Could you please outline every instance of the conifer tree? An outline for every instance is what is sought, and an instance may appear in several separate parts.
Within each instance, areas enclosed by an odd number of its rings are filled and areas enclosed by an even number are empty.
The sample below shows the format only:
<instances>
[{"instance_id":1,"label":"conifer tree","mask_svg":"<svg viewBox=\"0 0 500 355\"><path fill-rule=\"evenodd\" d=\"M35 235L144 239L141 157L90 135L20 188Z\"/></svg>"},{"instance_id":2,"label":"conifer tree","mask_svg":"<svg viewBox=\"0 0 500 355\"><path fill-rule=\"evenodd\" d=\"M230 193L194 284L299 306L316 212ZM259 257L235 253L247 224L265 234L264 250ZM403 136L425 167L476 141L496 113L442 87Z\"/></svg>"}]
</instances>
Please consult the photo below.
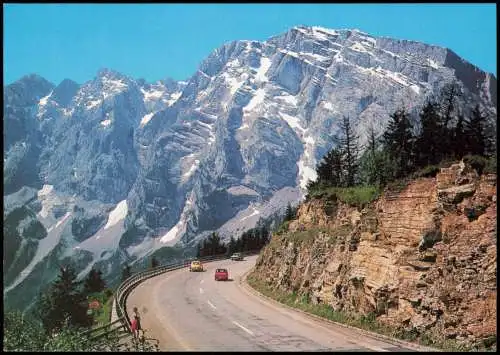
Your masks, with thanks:
<instances>
[{"instance_id":1,"label":"conifer tree","mask_svg":"<svg viewBox=\"0 0 500 355\"><path fill-rule=\"evenodd\" d=\"M421 110L420 117L421 128L420 133L416 139L416 144L415 148L417 156L417 161L420 166L424 166L437 163L441 160L440 143L442 136L441 137L442 127L440 126L439 119L440 121L437 102L428 101Z\"/></svg>"},{"instance_id":2,"label":"conifer tree","mask_svg":"<svg viewBox=\"0 0 500 355\"><path fill-rule=\"evenodd\" d=\"M408 114L403 107L390 116L391 119L383 135L383 143L384 147L397 167L395 177L400 177L404 176L410 172L413 164L412 159L413 149L413 142L414 138L412 132L412 126Z\"/></svg>"},{"instance_id":3,"label":"conifer tree","mask_svg":"<svg viewBox=\"0 0 500 355\"><path fill-rule=\"evenodd\" d=\"M159 264L159 263L157 259L155 259L157 258L153 256L151 260L151 263L150 268L152 269L160 265Z\"/></svg>"},{"instance_id":4,"label":"conifer tree","mask_svg":"<svg viewBox=\"0 0 500 355\"><path fill-rule=\"evenodd\" d=\"M359 166L359 173L361 182L368 185L376 185L380 184L382 180L381 175L381 169L382 169L380 157L379 158L380 153L378 149L378 143L377 139L373 125L370 125L368 129L368 143L367 147L365 151L362 155L360 159Z\"/></svg>"},{"instance_id":5,"label":"conifer tree","mask_svg":"<svg viewBox=\"0 0 500 355\"><path fill-rule=\"evenodd\" d=\"M467 144L467 153L475 155L484 155L487 148L487 143L484 130L486 126L487 120L487 116L482 113L478 104L477 104L472 111L469 120L465 122L464 132L466 136Z\"/></svg>"},{"instance_id":6,"label":"conifer tree","mask_svg":"<svg viewBox=\"0 0 500 355\"><path fill-rule=\"evenodd\" d=\"M100 270L96 270L92 268L86 278L84 282L84 291L86 295L93 293L100 292L105 289L106 285L105 282L102 277L102 273Z\"/></svg>"},{"instance_id":7,"label":"conifer tree","mask_svg":"<svg viewBox=\"0 0 500 355\"><path fill-rule=\"evenodd\" d=\"M459 113L456 126L453 131L453 151L456 158L461 159L465 154L467 142L467 138L465 132L465 120L463 115Z\"/></svg>"},{"instance_id":8,"label":"conifer tree","mask_svg":"<svg viewBox=\"0 0 500 355\"><path fill-rule=\"evenodd\" d=\"M124 281L132 275L131 268L129 265L125 265L123 269L122 270L122 275L121 279L122 283Z\"/></svg>"},{"instance_id":9,"label":"conifer tree","mask_svg":"<svg viewBox=\"0 0 500 355\"><path fill-rule=\"evenodd\" d=\"M451 156L453 152L453 147L452 143L453 135L453 126L457 110L457 105L456 101L461 94L460 86L455 82L446 84L441 90L440 95L439 123L440 129L439 133L440 137L438 149L443 158Z\"/></svg>"},{"instance_id":10,"label":"conifer tree","mask_svg":"<svg viewBox=\"0 0 500 355\"><path fill-rule=\"evenodd\" d=\"M236 241L233 236L231 236L228 245L228 254L231 255L236 251Z\"/></svg>"},{"instance_id":11,"label":"conifer tree","mask_svg":"<svg viewBox=\"0 0 500 355\"><path fill-rule=\"evenodd\" d=\"M355 133L353 128L352 123L348 116L344 116L340 126L342 134L340 140L341 151L343 152L343 166L345 170L345 174L344 185L349 187L354 185L356 181L356 177L358 168L358 156L359 152L358 137Z\"/></svg>"},{"instance_id":12,"label":"conifer tree","mask_svg":"<svg viewBox=\"0 0 500 355\"><path fill-rule=\"evenodd\" d=\"M333 148L324 156L322 160L319 164L316 169L318 177L317 183L321 184L321 183L332 186L341 186L343 179L343 166L342 161L343 155L339 148Z\"/></svg>"},{"instance_id":13,"label":"conifer tree","mask_svg":"<svg viewBox=\"0 0 500 355\"><path fill-rule=\"evenodd\" d=\"M89 327L93 321L92 317L87 314L88 305L86 296L80 289L81 282L77 281L77 275L75 270L70 265L60 267L60 272L56 280L45 294L42 295L38 310L38 314L46 331L51 334L55 331L59 331L64 327L72 326L79 327Z\"/></svg>"}]
</instances>

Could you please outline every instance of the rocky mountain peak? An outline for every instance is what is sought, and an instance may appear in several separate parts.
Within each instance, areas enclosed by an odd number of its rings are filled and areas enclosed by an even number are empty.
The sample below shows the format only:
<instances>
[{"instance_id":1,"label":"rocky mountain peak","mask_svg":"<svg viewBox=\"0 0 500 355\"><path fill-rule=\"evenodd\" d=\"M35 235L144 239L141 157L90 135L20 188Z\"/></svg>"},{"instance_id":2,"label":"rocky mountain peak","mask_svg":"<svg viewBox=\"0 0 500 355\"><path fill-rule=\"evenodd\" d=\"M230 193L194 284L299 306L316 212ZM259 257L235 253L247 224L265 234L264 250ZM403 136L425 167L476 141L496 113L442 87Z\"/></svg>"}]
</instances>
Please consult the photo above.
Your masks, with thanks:
<instances>
[{"instance_id":1,"label":"rocky mountain peak","mask_svg":"<svg viewBox=\"0 0 500 355\"><path fill-rule=\"evenodd\" d=\"M54 90L50 98L55 101L61 106L65 107L69 105L71 101L76 94L80 86L80 85L73 81L69 79L64 79Z\"/></svg>"}]
</instances>

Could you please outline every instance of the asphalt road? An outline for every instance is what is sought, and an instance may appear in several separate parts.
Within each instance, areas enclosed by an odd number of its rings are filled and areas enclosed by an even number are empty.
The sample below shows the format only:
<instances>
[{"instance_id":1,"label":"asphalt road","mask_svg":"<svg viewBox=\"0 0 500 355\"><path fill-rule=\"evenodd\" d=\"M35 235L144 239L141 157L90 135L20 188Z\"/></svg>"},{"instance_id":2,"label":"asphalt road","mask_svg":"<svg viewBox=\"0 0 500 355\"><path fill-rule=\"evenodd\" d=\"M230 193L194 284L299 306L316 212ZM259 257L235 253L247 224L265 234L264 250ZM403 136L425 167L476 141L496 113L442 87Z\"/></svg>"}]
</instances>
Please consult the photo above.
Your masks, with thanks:
<instances>
[{"instance_id":1,"label":"asphalt road","mask_svg":"<svg viewBox=\"0 0 500 355\"><path fill-rule=\"evenodd\" d=\"M137 306L141 314L141 322L147 336L160 340L160 349L164 351L349 351L415 351L400 345L396 345L367 335L357 331L312 318L302 313L279 306L250 292L238 282L242 275L253 267L257 256L251 256L242 261L223 260L205 264L205 272L191 272L187 269L172 271L145 281L133 290L127 300L127 309L130 315L133 307ZM214 281L214 269L222 266L229 270L230 281Z\"/></svg>"}]
</instances>

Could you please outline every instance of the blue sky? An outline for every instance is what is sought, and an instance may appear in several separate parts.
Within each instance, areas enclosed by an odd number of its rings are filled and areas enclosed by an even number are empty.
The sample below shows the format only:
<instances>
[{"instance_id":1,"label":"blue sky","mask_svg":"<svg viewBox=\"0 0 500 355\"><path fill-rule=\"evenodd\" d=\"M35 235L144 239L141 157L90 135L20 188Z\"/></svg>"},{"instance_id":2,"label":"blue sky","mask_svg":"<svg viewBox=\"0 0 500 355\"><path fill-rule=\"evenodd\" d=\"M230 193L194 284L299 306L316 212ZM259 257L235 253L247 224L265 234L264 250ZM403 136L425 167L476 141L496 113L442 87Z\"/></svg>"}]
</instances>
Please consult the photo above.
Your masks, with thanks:
<instances>
[{"instance_id":1,"label":"blue sky","mask_svg":"<svg viewBox=\"0 0 500 355\"><path fill-rule=\"evenodd\" d=\"M212 51L226 42L241 39L262 41L297 25L313 25L331 28L355 28L373 35L420 41L449 48L483 70L496 74L496 4L282 4L53 4L4 4L4 84L8 84L29 73L36 73L57 84L66 77L81 83L93 78L100 68L112 68L129 76L154 81L168 77L178 80L188 79L195 72L200 62Z\"/></svg>"}]
</instances>

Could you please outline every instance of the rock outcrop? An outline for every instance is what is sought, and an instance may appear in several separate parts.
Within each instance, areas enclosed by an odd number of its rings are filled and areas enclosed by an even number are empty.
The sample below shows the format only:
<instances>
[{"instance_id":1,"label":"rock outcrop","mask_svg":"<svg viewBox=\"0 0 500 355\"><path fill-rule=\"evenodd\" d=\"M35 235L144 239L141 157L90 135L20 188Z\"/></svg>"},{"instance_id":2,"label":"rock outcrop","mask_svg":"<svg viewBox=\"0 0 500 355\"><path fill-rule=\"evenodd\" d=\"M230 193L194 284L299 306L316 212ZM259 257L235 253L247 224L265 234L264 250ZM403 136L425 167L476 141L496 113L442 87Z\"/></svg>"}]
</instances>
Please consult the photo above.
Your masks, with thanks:
<instances>
[{"instance_id":1,"label":"rock outcrop","mask_svg":"<svg viewBox=\"0 0 500 355\"><path fill-rule=\"evenodd\" d=\"M400 192L387 191L376 201L361 209L338 203L327 205L327 200L309 200L299 207L296 220L290 223L288 232L273 237L258 259L255 275L265 279L270 286L309 295L312 302L328 303L333 309L360 315L374 313L380 322L417 334L429 333L439 339L452 339L469 346L490 346L496 332L496 175L480 176L462 162L440 171L435 178L423 178L413 181Z\"/></svg>"}]
</instances>

